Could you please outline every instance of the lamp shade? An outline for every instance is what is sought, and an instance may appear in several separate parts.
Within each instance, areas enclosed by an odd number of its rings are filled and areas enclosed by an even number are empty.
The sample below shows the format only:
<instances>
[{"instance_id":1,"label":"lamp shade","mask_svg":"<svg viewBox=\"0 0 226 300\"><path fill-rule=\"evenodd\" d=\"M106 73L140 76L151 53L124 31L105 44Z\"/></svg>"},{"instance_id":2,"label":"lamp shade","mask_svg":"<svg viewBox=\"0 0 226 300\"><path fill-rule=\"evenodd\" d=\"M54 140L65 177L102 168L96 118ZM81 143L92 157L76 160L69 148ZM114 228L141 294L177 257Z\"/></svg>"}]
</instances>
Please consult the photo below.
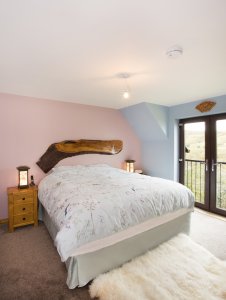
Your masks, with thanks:
<instances>
[{"instance_id":1,"label":"lamp shade","mask_svg":"<svg viewBox=\"0 0 226 300\"><path fill-rule=\"evenodd\" d=\"M29 184L28 183L28 171L30 168L26 166L19 166L18 168L17 166L18 174L18 188L22 189L24 188L28 188Z\"/></svg>"},{"instance_id":2,"label":"lamp shade","mask_svg":"<svg viewBox=\"0 0 226 300\"><path fill-rule=\"evenodd\" d=\"M134 172L134 166L135 160L127 160L125 161L126 163L126 170L129 172Z\"/></svg>"}]
</instances>

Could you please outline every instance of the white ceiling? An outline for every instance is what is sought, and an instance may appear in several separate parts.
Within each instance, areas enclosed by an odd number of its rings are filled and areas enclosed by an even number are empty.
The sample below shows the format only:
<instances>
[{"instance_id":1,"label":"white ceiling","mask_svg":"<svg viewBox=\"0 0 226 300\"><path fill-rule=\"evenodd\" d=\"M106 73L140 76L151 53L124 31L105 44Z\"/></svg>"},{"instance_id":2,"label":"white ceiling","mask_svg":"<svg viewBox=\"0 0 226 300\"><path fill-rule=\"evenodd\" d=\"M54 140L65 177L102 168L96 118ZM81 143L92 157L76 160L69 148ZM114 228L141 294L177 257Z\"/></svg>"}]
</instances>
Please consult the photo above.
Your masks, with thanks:
<instances>
[{"instance_id":1,"label":"white ceiling","mask_svg":"<svg viewBox=\"0 0 226 300\"><path fill-rule=\"evenodd\" d=\"M0 92L102 106L106 107L119 108L145 101L169 106L190 101L226 94L226 0L220 0L69 0L0 0ZM131 96L130 100L124 100L121 95L126 84L124 79L119 78L115 75L122 72L126 72L132 75L127 82L131 91ZM166 56L167 49L176 44L182 46L184 50L183 56L177 59L171 59Z\"/></svg>"}]
</instances>

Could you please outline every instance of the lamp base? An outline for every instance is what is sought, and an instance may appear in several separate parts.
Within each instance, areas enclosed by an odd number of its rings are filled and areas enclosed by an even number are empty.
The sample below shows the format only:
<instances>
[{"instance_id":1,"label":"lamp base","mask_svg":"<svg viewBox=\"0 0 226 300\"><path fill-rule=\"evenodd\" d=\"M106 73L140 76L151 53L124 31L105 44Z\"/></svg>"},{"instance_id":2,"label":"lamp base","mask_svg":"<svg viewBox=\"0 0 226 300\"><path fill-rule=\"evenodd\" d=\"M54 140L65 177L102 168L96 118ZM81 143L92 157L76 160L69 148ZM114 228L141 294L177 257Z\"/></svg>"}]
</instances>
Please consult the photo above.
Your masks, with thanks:
<instances>
[{"instance_id":1,"label":"lamp base","mask_svg":"<svg viewBox=\"0 0 226 300\"><path fill-rule=\"evenodd\" d=\"M29 185L26 185L22 186L18 185L18 188L21 189L25 189L29 187Z\"/></svg>"}]
</instances>

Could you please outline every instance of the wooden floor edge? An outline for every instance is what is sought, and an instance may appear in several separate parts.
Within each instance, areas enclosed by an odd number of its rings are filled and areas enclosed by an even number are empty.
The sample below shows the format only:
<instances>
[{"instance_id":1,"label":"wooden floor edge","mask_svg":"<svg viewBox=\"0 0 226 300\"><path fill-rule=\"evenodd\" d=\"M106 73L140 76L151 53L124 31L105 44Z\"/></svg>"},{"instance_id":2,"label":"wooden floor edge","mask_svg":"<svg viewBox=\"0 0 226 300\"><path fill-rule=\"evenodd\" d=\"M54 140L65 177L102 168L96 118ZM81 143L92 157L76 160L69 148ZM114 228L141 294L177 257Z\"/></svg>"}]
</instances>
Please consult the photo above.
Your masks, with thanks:
<instances>
[{"instance_id":1,"label":"wooden floor edge","mask_svg":"<svg viewBox=\"0 0 226 300\"><path fill-rule=\"evenodd\" d=\"M0 219L0 224L7 224L8 223L8 219Z\"/></svg>"}]
</instances>

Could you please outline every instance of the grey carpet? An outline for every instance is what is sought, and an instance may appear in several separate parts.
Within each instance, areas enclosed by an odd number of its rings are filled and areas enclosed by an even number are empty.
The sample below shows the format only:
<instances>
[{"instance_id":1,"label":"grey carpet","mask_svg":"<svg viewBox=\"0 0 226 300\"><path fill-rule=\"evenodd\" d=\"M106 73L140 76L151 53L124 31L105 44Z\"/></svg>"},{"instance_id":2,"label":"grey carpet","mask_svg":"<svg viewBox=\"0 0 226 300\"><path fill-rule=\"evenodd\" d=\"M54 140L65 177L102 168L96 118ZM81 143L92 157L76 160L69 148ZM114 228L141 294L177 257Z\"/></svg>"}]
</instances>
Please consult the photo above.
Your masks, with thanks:
<instances>
[{"instance_id":1,"label":"grey carpet","mask_svg":"<svg viewBox=\"0 0 226 300\"><path fill-rule=\"evenodd\" d=\"M8 233L1 230L0 233L0 300L12 300L16 299L21 300L45 300L49 299L60 300L66 300L73 299L77 300L86 299L90 299L87 287L73 290L68 290L66 283L66 272L65 265L60 260L59 256L47 231L44 225L40 223L39 227L28 226L19 228L12 233Z\"/></svg>"},{"instance_id":2,"label":"grey carpet","mask_svg":"<svg viewBox=\"0 0 226 300\"><path fill-rule=\"evenodd\" d=\"M40 224L37 228L30 226L19 228L14 232L9 234L6 226L1 226L0 231L0 300L12 300L16 299L21 300L47 300L51 299L58 300L70 299L81 300L86 300L90 299L88 292L88 287L71 290L66 287L66 270L64 264L60 260L52 241L44 225ZM197 211L192 215L191 233L191 237L221 259L226 259L226 222L203 214Z\"/></svg>"},{"instance_id":3,"label":"grey carpet","mask_svg":"<svg viewBox=\"0 0 226 300\"><path fill-rule=\"evenodd\" d=\"M190 237L196 242L200 244L212 253L217 257L223 260L226 260L226 217L220 217L220 220L217 215L209 214L198 209L196 209L192 216L191 220Z\"/></svg>"}]
</instances>

